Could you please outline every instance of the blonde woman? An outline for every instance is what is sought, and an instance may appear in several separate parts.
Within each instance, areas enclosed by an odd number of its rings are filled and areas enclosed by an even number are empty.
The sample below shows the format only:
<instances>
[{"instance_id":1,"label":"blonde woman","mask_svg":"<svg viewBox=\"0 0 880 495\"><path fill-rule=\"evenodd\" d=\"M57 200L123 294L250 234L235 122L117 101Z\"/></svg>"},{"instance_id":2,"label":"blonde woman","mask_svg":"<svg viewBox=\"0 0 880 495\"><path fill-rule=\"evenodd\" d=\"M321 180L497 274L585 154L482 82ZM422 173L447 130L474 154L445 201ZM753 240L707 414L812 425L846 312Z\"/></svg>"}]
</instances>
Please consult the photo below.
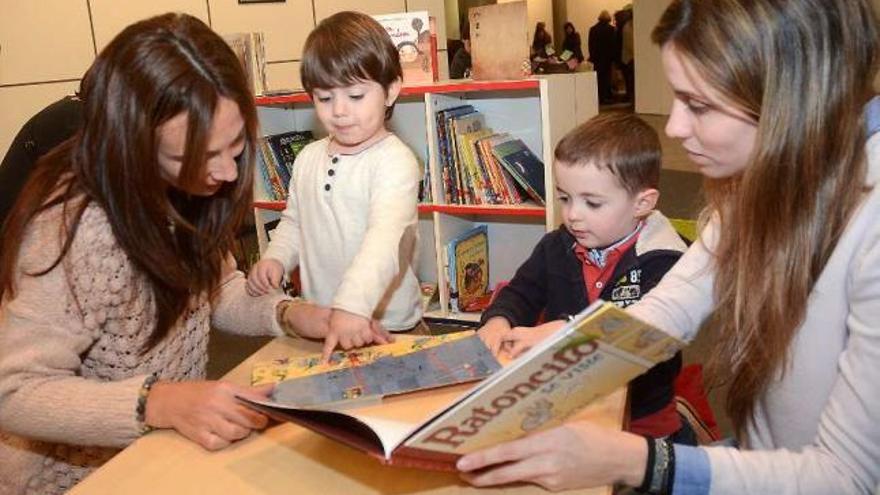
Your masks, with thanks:
<instances>
[{"instance_id":1,"label":"blonde woman","mask_svg":"<svg viewBox=\"0 0 880 495\"><path fill-rule=\"evenodd\" d=\"M726 409L735 426L740 447L699 448L680 446L577 422L463 457L458 464L468 481L479 486L527 480L555 490L623 482L645 493L703 494L778 493L873 493L880 479L880 216L880 137L870 135L878 116L872 86L878 63L878 28L868 0L673 0L652 35L661 48L664 69L675 95L666 133L679 140L705 177L708 203L701 237L650 294L630 308L636 315L677 336L690 340L703 324L714 331L716 344L709 362L713 376L731 385Z\"/></svg>"}]
</instances>

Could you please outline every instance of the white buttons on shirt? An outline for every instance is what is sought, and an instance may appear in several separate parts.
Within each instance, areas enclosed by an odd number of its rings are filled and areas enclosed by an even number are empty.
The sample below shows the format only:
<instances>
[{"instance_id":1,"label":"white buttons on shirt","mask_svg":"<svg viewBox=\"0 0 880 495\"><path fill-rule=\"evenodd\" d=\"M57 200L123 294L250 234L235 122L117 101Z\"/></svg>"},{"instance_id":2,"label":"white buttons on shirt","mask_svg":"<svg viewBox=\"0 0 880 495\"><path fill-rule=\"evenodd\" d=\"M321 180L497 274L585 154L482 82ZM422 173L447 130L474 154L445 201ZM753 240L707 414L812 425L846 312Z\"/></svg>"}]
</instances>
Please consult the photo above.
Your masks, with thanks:
<instances>
[{"instance_id":1,"label":"white buttons on shirt","mask_svg":"<svg viewBox=\"0 0 880 495\"><path fill-rule=\"evenodd\" d=\"M601 282L596 282L595 287L601 289L603 287L603 283Z\"/></svg>"}]
</instances>

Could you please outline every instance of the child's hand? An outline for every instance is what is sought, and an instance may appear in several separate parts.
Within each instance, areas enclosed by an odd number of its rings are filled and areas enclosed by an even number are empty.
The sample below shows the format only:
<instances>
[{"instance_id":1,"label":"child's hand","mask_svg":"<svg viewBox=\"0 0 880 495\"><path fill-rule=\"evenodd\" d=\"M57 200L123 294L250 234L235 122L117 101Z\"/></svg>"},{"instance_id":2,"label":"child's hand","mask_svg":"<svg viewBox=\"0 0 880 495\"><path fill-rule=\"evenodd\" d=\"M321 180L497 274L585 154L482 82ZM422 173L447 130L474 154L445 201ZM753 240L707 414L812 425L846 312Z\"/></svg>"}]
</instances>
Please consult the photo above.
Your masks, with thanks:
<instances>
[{"instance_id":1,"label":"child's hand","mask_svg":"<svg viewBox=\"0 0 880 495\"><path fill-rule=\"evenodd\" d=\"M390 332L385 329L380 320L372 319L370 325L371 331L373 335L373 342L378 343L391 343L395 341L394 336Z\"/></svg>"},{"instance_id":2,"label":"child's hand","mask_svg":"<svg viewBox=\"0 0 880 495\"><path fill-rule=\"evenodd\" d=\"M329 332L325 338L322 360L326 362L337 345L346 350L356 347L361 347L372 343L383 344L391 342L390 336L380 325L376 325L368 318L339 309L333 309L330 318Z\"/></svg>"},{"instance_id":3,"label":"child's hand","mask_svg":"<svg viewBox=\"0 0 880 495\"><path fill-rule=\"evenodd\" d=\"M329 328L331 312L330 308L306 302L302 302L289 306L285 311L283 317L287 326L293 329L297 335L308 338L321 339L325 339L329 332Z\"/></svg>"},{"instance_id":4,"label":"child's hand","mask_svg":"<svg viewBox=\"0 0 880 495\"><path fill-rule=\"evenodd\" d=\"M269 258L265 258L256 263L249 272L247 280L246 289L249 295L256 297L268 293L274 289L279 289L284 272L283 266L279 261Z\"/></svg>"},{"instance_id":5,"label":"child's hand","mask_svg":"<svg viewBox=\"0 0 880 495\"><path fill-rule=\"evenodd\" d=\"M512 330L507 319L503 317L497 316L489 319L478 331L477 334L486 346L487 346L494 356L499 356L505 335Z\"/></svg>"},{"instance_id":6,"label":"child's hand","mask_svg":"<svg viewBox=\"0 0 880 495\"><path fill-rule=\"evenodd\" d=\"M517 357L555 332L567 323L563 320L555 320L533 327L516 327L510 330L504 337L503 347L508 356L512 359Z\"/></svg>"}]
</instances>

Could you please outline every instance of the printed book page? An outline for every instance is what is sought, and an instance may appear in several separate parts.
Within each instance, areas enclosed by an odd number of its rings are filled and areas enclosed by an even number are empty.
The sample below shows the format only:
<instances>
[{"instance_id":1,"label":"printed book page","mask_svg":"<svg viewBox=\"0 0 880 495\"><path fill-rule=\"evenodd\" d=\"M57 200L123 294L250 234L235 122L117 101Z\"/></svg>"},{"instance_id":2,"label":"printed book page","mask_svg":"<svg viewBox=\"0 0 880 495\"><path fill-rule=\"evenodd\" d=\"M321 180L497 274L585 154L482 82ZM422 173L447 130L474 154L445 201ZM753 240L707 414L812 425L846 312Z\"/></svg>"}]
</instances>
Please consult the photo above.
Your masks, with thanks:
<instances>
[{"instance_id":1,"label":"printed book page","mask_svg":"<svg viewBox=\"0 0 880 495\"><path fill-rule=\"evenodd\" d=\"M472 388L473 384L460 384L436 389L418 391L384 398L380 400L350 401L345 409L327 410L307 409L281 405L271 400L240 399L250 406L265 412L276 420L293 422L389 462L393 452L406 438L457 401L463 393Z\"/></svg>"},{"instance_id":2,"label":"printed book page","mask_svg":"<svg viewBox=\"0 0 880 495\"><path fill-rule=\"evenodd\" d=\"M464 331L435 336L420 336L413 339L402 339L389 344L373 346L345 351L334 351L327 363L322 362L320 353L302 357L282 358L255 364L251 376L251 385L255 386L270 383L277 383L281 381L360 366L374 362L379 358L393 356L401 356L476 335L474 331Z\"/></svg>"},{"instance_id":3,"label":"printed book page","mask_svg":"<svg viewBox=\"0 0 880 495\"><path fill-rule=\"evenodd\" d=\"M550 337L475 386L465 384L386 397L380 401L349 401L346 409L304 408L271 401L243 401L277 419L294 422L391 463L414 466L426 469L453 469L457 456L557 425L599 398L619 388L657 363L671 357L684 343L634 318L612 304L598 300Z\"/></svg>"},{"instance_id":4,"label":"printed book page","mask_svg":"<svg viewBox=\"0 0 880 495\"><path fill-rule=\"evenodd\" d=\"M395 356L381 356L370 362L336 370L290 379L286 379L276 384L272 395L274 402L298 407L321 408L334 408L338 404L345 408L344 403L351 400L362 400L373 397L378 398L415 391L480 380L500 369L500 365L484 343L475 335Z\"/></svg>"},{"instance_id":5,"label":"printed book page","mask_svg":"<svg viewBox=\"0 0 880 495\"><path fill-rule=\"evenodd\" d=\"M656 363L670 358L683 344L672 337L630 316L612 304L597 301L555 334L476 387L446 412L406 441L405 446L448 453L464 454L560 424L567 418L596 399L609 393L646 371Z\"/></svg>"}]
</instances>

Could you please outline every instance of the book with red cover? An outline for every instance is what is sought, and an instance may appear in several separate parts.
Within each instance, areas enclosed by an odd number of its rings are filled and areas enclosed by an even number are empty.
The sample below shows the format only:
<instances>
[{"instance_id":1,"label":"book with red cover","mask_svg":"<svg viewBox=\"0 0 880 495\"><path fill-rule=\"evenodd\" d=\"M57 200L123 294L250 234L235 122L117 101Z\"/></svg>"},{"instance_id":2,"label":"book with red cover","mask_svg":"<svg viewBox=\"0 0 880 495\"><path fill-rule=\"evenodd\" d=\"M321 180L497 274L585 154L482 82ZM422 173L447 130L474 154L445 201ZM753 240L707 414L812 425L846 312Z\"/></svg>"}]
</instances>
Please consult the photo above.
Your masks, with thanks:
<instances>
[{"instance_id":1,"label":"book with red cover","mask_svg":"<svg viewBox=\"0 0 880 495\"><path fill-rule=\"evenodd\" d=\"M332 408L305 408L268 401L255 401L242 398L244 403L277 419L293 422L372 455L386 464L434 470L454 470L454 463L461 455L560 424L575 412L622 386L657 363L668 359L682 346L681 342L635 318L612 304L597 301L553 334L520 357L475 386L462 390L463 386L424 391Z\"/></svg>"}]
</instances>

